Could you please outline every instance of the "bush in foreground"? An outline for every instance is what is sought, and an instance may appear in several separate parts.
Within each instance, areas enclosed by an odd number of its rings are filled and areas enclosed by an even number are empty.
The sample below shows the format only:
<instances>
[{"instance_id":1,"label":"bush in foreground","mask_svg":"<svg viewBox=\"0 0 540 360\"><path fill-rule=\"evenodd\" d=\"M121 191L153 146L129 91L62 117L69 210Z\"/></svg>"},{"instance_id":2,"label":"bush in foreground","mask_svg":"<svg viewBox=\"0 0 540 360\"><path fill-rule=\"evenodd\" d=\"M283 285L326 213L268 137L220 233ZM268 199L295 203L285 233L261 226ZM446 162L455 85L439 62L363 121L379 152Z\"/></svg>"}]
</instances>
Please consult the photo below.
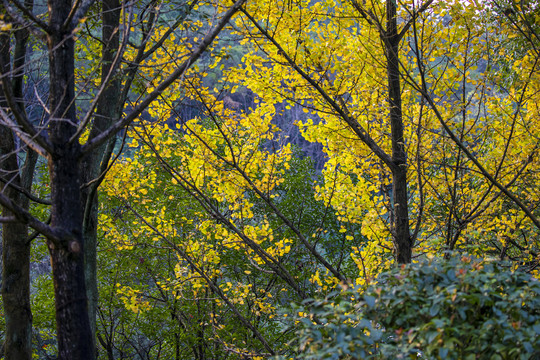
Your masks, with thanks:
<instances>
[{"instance_id":1,"label":"bush in foreground","mask_svg":"<svg viewBox=\"0 0 540 360\"><path fill-rule=\"evenodd\" d=\"M321 301L308 301L294 310L298 324L296 351L296 359L405 359L415 358L430 359L540 359L540 282L528 274L510 270L508 264L461 257L448 260L427 261L400 267L379 275L376 283L363 292L353 289L344 288Z\"/></svg>"}]
</instances>

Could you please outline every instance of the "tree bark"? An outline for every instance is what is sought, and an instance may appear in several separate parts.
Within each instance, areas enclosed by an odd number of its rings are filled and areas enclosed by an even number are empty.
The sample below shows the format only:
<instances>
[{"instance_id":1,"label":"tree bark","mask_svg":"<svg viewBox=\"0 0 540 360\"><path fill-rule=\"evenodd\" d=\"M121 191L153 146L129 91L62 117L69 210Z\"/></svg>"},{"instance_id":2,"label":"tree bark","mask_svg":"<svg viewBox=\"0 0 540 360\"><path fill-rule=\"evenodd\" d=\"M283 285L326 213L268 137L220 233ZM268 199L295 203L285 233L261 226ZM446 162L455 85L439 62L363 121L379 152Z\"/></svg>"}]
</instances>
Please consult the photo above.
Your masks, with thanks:
<instances>
[{"instance_id":1,"label":"tree bark","mask_svg":"<svg viewBox=\"0 0 540 360\"><path fill-rule=\"evenodd\" d=\"M2 287L2 295L6 327L5 331L4 356L5 360L30 360L32 356L32 316L30 302L30 277L29 273L30 257L30 244L28 240L28 225L20 223L5 223L2 227L2 272L3 276ZM5 193L21 208L28 210L30 201L17 188L30 192L37 155L28 149L23 171L19 167L17 156L18 151L12 130L5 126L0 126L0 185ZM23 92L23 76L28 36L27 29L17 29L15 33L14 68L12 72L10 64L10 38L8 33L0 33L0 73L2 77L0 97L0 106L6 107L6 92L10 91L17 103L18 111L25 114L24 108L22 104ZM6 217L14 216L8 209L3 208L2 214ZM32 2L27 0L26 4L31 10Z\"/></svg>"},{"instance_id":2,"label":"tree bark","mask_svg":"<svg viewBox=\"0 0 540 360\"><path fill-rule=\"evenodd\" d=\"M94 351L93 338L88 315L88 305L85 282L84 267L84 249L82 229L83 218L81 209L80 178L79 164L81 156L81 148L78 141L69 141L76 132L78 123L75 108L74 75L74 40L68 18L72 5L70 0L49 0L49 31L47 38L49 55L50 105L49 136L52 148L49 160L49 166L51 189L51 226L58 234L60 239L47 239L52 261L56 306L57 336L60 360L94 359Z\"/></svg>"},{"instance_id":3,"label":"tree bark","mask_svg":"<svg viewBox=\"0 0 540 360\"><path fill-rule=\"evenodd\" d=\"M405 150L401 95L399 57L399 48L400 38L397 27L396 4L395 0L387 0L387 19L386 38L384 42L386 47L388 85L389 97L391 130L392 150L392 160L396 166L392 169L393 181L393 208L394 214L393 237L395 258L398 263L410 263L412 256L412 246L409 225L408 206L407 183L407 155Z\"/></svg>"},{"instance_id":4,"label":"tree bark","mask_svg":"<svg viewBox=\"0 0 540 360\"><path fill-rule=\"evenodd\" d=\"M59 352L59 359L94 359L94 351L93 339L90 327L84 273L84 260L83 256L84 246L82 238L82 215L80 210L79 171L77 164L79 156L79 146L66 146L64 151L57 151L59 157L50 161L51 191L52 209L51 226L61 233L62 241L48 241L52 261L56 306L57 336Z\"/></svg>"},{"instance_id":5,"label":"tree bark","mask_svg":"<svg viewBox=\"0 0 540 360\"><path fill-rule=\"evenodd\" d=\"M85 260L86 290L87 289L90 324L95 344L97 304L98 300L97 275L97 236L98 214L98 198L97 189L100 183L98 179L102 169L107 166L111 148L107 149L107 145L105 144L94 149L81 160L81 173L83 186L81 191L82 201L81 207L84 215L83 222L83 235L85 246L84 256ZM120 36L119 32L121 8L118 0L102 0L102 55L101 84L108 82L98 102L92 128L88 139L92 139L111 126L113 122L119 120L121 105L120 91L121 83L112 66L120 44Z\"/></svg>"},{"instance_id":6,"label":"tree bark","mask_svg":"<svg viewBox=\"0 0 540 360\"><path fill-rule=\"evenodd\" d=\"M32 316L30 304L30 278L29 274L30 252L30 245L28 241L28 226L21 223L4 223L2 227L2 234L3 244L2 248L3 266L2 296L4 307L4 315L6 324L5 335L5 360L17 360L32 359L31 337L32 333ZM0 175L2 179L0 186L5 187L4 192L20 206L28 210L29 203L28 199L18 191L5 184L9 181L13 185L21 187L22 183L20 178L14 139L11 130L0 125ZM6 217L14 215L4 207L2 214Z\"/></svg>"}]
</instances>

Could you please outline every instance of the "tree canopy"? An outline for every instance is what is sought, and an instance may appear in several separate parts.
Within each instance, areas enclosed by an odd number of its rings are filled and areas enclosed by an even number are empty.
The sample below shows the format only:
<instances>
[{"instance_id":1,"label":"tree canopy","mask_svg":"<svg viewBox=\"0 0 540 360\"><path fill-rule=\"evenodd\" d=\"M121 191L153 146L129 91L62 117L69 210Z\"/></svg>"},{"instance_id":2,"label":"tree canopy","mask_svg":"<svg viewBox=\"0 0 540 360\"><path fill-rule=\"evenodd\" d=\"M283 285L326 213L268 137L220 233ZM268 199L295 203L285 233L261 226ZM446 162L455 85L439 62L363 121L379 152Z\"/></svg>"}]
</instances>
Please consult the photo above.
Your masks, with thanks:
<instances>
[{"instance_id":1,"label":"tree canopy","mask_svg":"<svg viewBox=\"0 0 540 360\"><path fill-rule=\"evenodd\" d=\"M358 358L357 350L375 358L408 357L461 358L479 354L509 359L518 354L531 355L540 327L531 294L537 290L540 221L538 180L539 58L538 4L534 1L336 1L244 0L219 2L191 1L48 0L8 0L0 5L1 88L0 99L0 204L2 208L2 317L0 331L4 359L50 358L69 359L262 359L276 356ZM465 347L463 338L479 332L456 321L491 324L502 331L499 349L482 334L480 343ZM474 289L485 289L502 299L484 304L485 311L474 313L479 300ZM417 315L429 307L426 324L410 323ZM521 339L519 351L508 345L509 336ZM504 309L514 311L503 320L492 320ZM518 279L518 285L504 282L505 275ZM468 274L458 286L452 282L464 273ZM519 297L522 304L507 305Z\"/></svg>"}]
</instances>

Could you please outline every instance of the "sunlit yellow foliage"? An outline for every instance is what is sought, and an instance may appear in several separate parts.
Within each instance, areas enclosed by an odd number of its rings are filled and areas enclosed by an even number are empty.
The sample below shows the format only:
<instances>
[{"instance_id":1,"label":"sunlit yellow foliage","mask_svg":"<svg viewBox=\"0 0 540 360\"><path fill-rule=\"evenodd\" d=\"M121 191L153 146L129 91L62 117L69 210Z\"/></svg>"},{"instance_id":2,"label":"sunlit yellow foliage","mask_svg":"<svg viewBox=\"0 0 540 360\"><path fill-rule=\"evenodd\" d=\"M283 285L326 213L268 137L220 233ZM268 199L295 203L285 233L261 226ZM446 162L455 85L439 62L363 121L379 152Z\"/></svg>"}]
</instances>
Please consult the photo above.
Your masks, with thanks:
<instances>
[{"instance_id":1,"label":"sunlit yellow foliage","mask_svg":"<svg viewBox=\"0 0 540 360\"><path fill-rule=\"evenodd\" d=\"M279 202L285 171L290 168L293 150L279 138L279 128L272 122L282 105L288 110L301 105L303 116L295 121L306 141L321 143L327 160L319 178L313 181L314 197L330 209L341 225L343 259L354 271L350 283L361 286L372 285L378 274L393 265L393 234L392 173L388 166L355 134L330 102L337 102L387 155L393 153L390 132L386 56L377 25L362 18L351 2L328 1L248 1L244 9L271 32L274 42L264 38L245 15L236 18L235 35L244 36L245 55L236 67L224 68L219 55L211 59L209 64L191 70L151 105L144 119L138 119L127 133L127 156L117 161L108 173L103 190L134 215L129 218L130 230L119 226L118 213L101 213L100 225L107 238L119 251L133 251L139 243L174 250L174 270L157 281L159 289L177 300L210 303L217 308L211 312L213 337L236 351L258 358L240 345L227 342L227 329L215 319L231 315L228 308L240 309L241 314L262 324L280 318L276 311L276 293L291 291L288 285L271 290L255 287L260 276L278 277L272 265L293 266L290 257L306 251L293 231L283 237L253 199ZM503 26L488 16L483 2L435 1L405 33L400 47L402 104L407 165L409 223L415 240L413 258L442 256L447 250L460 250L474 255L511 258L522 263L537 261L538 229L516 205L496 189L449 136L435 112L485 169L536 213L540 199L538 166L540 82L537 66L538 56L532 49L518 49L521 56L505 52L509 39ZM141 92L152 91L191 50L189 40L171 37L145 63L148 80L141 83ZM338 287L341 281L315 260L308 265L314 270L298 282L312 294L325 294ZM140 291L125 285L116 289L126 307L136 312L149 308ZM255 95L254 107L244 110L232 108L223 98L242 86ZM183 98L203 104L206 111L190 119L178 119L176 106ZM372 2L363 6L384 24L385 2ZM411 2L398 8L401 30L418 4ZM186 216L176 197L180 193L188 197L196 209ZM211 69L221 71L222 79L210 85L203 79ZM421 95L421 71L425 76L427 92L433 101L433 107ZM237 269L227 263L228 258L241 259L245 266ZM155 44L166 32L158 28L148 44ZM319 230L304 236L316 244ZM137 49L131 49L126 59L135 59ZM303 265L300 257L295 266Z\"/></svg>"},{"instance_id":2,"label":"sunlit yellow foliage","mask_svg":"<svg viewBox=\"0 0 540 360\"><path fill-rule=\"evenodd\" d=\"M288 162L293 153L289 145L275 150L266 149L263 145L270 140L274 140L277 129L271 122L275 110L272 105L264 104L247 112L234 112L224 106L211 89L198 88L192 96L206 96L206 101L212 104L212 116L188 120L172 129L160 122L138 121L128 134L132 138L126 145L132 155L116 162L108 173L103 188L107 195L118 200L137 213L130 221L130 230L120 230L113 216L102 214L101 228L118 250L132 250L140 243L153 243L157 246L174 247L177 254L174 276L159 280L158 286L163 291L170 292L175 298L190 301L208 298L208 279L215 282L232 305L249 309L250 316L275 318L275 302L270 291L252 288L253 285L226 278L224 274L231 272L222 261L223 256L242 256L259 268L267 265L246 241L254 242L264 252L276 260L290 253L293 239L275 238L272 227L266 219L254 219L253 204L245 192L255 189L274 198L273 189L283 182L283 173L289 166ZM215 222L202 213L194 222L164 205L174 203L175 197L167 193L177 193L183 186L201 191L201 199L218 204L222 212L227 212L233 228ZM210 299L225 312L227 307L222 297L214 295ZM168 173L159 168L156 154L173 168ZM169 115L170 108L154 114L161 120ZM158 187L161 193L159 198L152 197ZM216 326L216 335L227 332ZM246 270L243 275L252 276L252 271ZM160 103L163 109L172 104Z\"/></svg>"},{"instance_id":3,"label":"sunlit yellow foliage","mask_svg":"<svg viewBox=\"0 0 540 360\"><path fill-rule=\"evenodd\" d=\"M120 284L116 284L117 289L116 290L117 293L127 309L135 313L147 310L151 307L148 301L144 301L141 296L141 291L132 288L128 286L123 286Z\"/></svg>"},{"instance_id":4,"label":"sunlit yellow foliage","mask_svg":"<svg viewBox=\"0 0 540 360\"><path fill-rule=\"evenodd\" d=\"M411 231L418 227L415 250L416 255L459 249L480 255L499 252L508 245L506 238L521 243L521 247L537 246L538 231L527 217L480 174L476 167L446 134L431 108L421 97L417 90L420 86L419 65L425 71L428 89L444 121L489 172L532 207L538 200L538 172L534 160L538 145L538 84L537 55L532 48L520 58L511 57L507 49L505 30L490 14L487 3L452 1L436 1L420 16L404 37L401 49L403 115L408 159L409 209ZM285 54L332 99L340 103L386 153L391 154L388 113L385 55L377 26L364 20L352 3L328 1L290 5L286 2L260 1L248 5L247 12L270 32L273 41L257 35L258 31L246 17L238 18L237 25L247 44L253 44L252 51L244 56L242 66L232 72L245 80L246 86L258 95L263 103L272 104L285 101L302 104L313 117L298 124L307 140L321 143L328 158L323 174L326 181L316 188L317 196L330 204L343 221L362 224L362 233L367 239L365 246L351 248L351 256L359 268L358 284L364 284L389 265L392 252L391 173L380 160L350 129L316 88L286 59ZM361 5L371 14L384 20L384 2ZM398 13L403 27L414 8L412 2L399 6ZM492 69L501 69L508 63L513 75ZM525 254L517 246L511 250L522 258ZM269 59L257 49L263 49Z\"/></svg>"}]
</instances>

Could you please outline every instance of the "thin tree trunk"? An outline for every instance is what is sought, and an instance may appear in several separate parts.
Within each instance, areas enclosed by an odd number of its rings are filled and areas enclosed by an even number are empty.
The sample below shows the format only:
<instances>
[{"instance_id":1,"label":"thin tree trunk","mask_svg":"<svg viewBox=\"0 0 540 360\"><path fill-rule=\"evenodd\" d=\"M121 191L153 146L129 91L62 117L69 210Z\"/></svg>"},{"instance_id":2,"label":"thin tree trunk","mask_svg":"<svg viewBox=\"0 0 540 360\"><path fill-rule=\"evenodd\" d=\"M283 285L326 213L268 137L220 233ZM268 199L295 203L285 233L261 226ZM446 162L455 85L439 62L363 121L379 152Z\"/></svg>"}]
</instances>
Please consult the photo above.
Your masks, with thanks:
<instances>
[{"instance_id":1,"label":"thin tree trunk","mask_svg":"<svg viewBox=\"0 0 540 360\"><path fill-rule=\"evenodd\" d=\"M387 0L387 20L386 39L387 69L390 113L392 148L392 160L396 165L392 171L393 179L393 198L394 220L393 232L395 258L398 263L410 263L412 256L412 246L409 225L407 188L407 157L405 149L402 110L400 82L399 53L399 47L400 37L398 33L396 13L396 4L395 0Z\"/></svg>"},{"instance_id":2,"label":"thin tree trunk","mask_svg":"<svg viewBox=\"0 0 540 360\"><path fill-rule=\"evenodd\" d=\"M30 295L29 291L30 283L29 269L30 257L30 245L28 241L28 226L21 223L3 223L2 232L3 245L2 249L3 267L2 297L4 306L4 315L6 324L5 335L5 360L23 360L32 358L31 336L32 332L32 315L30 305ZM10 129L0 125L0 176L17 186L22 186L12 133ZM28 210L29 203L27 198L15 189L6 186L4 181L0 181L0 186L6 187L4 191L17 205ZM3 216L8 217L14 215L4 207Z\"/></svg>"},{"instance_id":3,"label":"thin tree trunk","mask_svg":"<svg viewBox=\"0 0 540 360\"><path fill-rule=\"evenodd\" d=\"M2 296L4 307L5 327L4 359L9 360L30 360L32 356L32 316L30 304L30 278L29 274L30 256L30 245L28 241L28 225L20 223L5 223L2 227L2 272L3 276L2 287ZM5 193L21 208L28 210L29 206L29 199L14 187L20 188L29 192L32 184L34 169L37 158L37 154L28 149L24 167L22 173L17 158L18 152L12 130L4 126L0 126L0 185ZM23 89L23 76L28 35L27 29L20 29L15 32L14 69L11 73L10 60L10 39L8 33L0 33L0 73L4 77L0 94L0 106L5 107L5 91L10 91L16 100L20 112L25 113L22 105ZM4 207L2 212L3 216L8 217L14 215ZM26 4L31 10L32 2L27 0Z\"/></svg>"},{"instance_id":4,"label":"thin tree trunk","mask_svg":"<svg viewBox=\"0 0 540 360\"><path fill-rule=\"evenodd\" d=\"M84 157L81 163L81 173L83 185L81 194L82 198L82 208L84 216L83 223L83 234L85 245L85 264L86 286L88 298L89 316L90 324L95 343L97 305L98 299L97 276L97 236L98 214L98 203L97 188L100 182L96 181L100 175L102 165L106 167L110 154L105 154L113 148L107 149L107 145L101 145ZM101 79L102 83L110 79L99 100L93 125L89 137L91 139L110 127L112 123L118 119L120 110L120 91L121 83L119 78L111 74L114 59L119 48L120 40L119 31L121 8L118 0L102 0L102 37L103 41Z\"/></svg>"}]
</instances>

